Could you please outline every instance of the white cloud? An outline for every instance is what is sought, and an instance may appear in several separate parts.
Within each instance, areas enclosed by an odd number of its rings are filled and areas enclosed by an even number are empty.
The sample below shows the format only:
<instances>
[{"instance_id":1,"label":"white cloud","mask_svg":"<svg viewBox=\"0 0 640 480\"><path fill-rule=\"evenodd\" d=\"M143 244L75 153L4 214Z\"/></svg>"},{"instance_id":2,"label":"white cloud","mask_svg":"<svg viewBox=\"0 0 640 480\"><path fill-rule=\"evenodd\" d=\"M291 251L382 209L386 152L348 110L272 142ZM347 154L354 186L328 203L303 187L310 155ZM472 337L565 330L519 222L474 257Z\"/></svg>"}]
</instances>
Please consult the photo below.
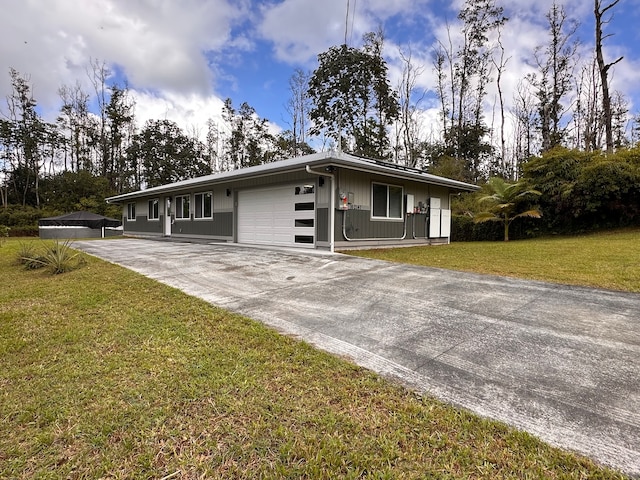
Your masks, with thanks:
<instances>
[{"instance_id":1,"label":"white cloud","mask_svg":"<svg viewBox=\"0 0 640 480\"><path fill-rule=\"evenodd\" d=\"M321 2L316 0L285 0L275 5L270 5L262 7L262 21L258 29L263 38L273 43L276 56L279 60L293 64L306 63L331 46L345 43L345 29L347 33L347 43L359 45L362 37L367 32L374 31L389 18L395 16L402 16L408 23L428 13L428 0L399 0L395 1L381 0L362 1L326 0ZM347 18L347 2L350 6Z\"/></svg>"},{"instance_id":2,"label":"white cloud","mask_svg":"<svg viewBox=\"0 0 640 480\"><path fill-rule=\"evenodd\" d=\"M207 123L210 118L215 122L221 123L221 115L223 103L220 99L214 96L202 96L196 93L187 94L166 92L160 95L141 91L131 90L130 94L135 102L135 109L137 121L141 127L147 120L170 120L176 123L186 132L204 140L207 130Z\"/></svg>"},{"instance_id":3,"label":"white cloud","mask_svg":"<svg viewBox=\"0 0 640 480\"><path fill-rule=\"evenodd\" d=\"M74 84L77 80L89 87L86 72L90 57L121 68L131 85L136 87L175 91L207 93L212 92L213 72L209 67L205 52L223 49L230 37L232 25L244 16L245 3L222 0L145 1L111 0L49 0L45 2L21 1L11 2L3 7L3 18L12 20L3 22L3 41L0 45L0 54L5 65L31 77L37 101L45 108L53 108L58 102L56 92L60 84ZM0 72L0 92L10 92L8 73Z\"/></svg>"}]
</instances>

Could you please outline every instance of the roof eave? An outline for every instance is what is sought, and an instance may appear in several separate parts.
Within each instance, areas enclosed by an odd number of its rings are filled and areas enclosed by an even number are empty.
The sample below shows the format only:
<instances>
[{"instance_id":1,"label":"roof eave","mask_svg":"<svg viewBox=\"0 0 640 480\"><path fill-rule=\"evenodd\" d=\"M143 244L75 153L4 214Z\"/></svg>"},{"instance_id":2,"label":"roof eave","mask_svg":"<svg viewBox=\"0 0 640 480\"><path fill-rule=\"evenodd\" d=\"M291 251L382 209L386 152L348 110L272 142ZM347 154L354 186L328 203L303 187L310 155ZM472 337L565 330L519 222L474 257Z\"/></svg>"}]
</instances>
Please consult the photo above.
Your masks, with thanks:
<instances>
[{"instance_id":1,"label":"roof eave","mask_svg":"<svg viewBox=\"0 0 640 480\"><path fill-rule=\"evenodd\" d=\"M477 186L463 182L433 175L414 169L405 169L401 166L395 167L391 164L387 165L382 162L377 162L340 152L321 152L318 153L263 165L200 177L151 188L110 197L106 199L107 203L120 203L130 199L177 191L242 179L277 174L282 172L303 169L308 165L315 167L332 166L355 169L376 174L382 174L396 178L419 181L456 190L469 192L480 190Z\"/></svg>"}]
</instances>

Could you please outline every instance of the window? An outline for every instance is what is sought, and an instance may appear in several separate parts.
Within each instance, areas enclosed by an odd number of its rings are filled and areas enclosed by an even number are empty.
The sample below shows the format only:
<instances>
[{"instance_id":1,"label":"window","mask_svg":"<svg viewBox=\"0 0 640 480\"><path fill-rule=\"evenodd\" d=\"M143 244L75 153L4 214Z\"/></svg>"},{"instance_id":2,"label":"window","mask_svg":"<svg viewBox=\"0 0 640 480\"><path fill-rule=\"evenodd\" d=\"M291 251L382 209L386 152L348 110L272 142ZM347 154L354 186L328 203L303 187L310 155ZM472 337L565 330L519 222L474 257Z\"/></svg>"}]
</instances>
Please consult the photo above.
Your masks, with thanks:
<instances>
[{"instance_id":1,"label":"window","mask_svg":"<svg viewBox=\"0 0 640 480\"><path fill-rule=\"evenodd\" d=\"M305 211L314 210L315 206L314 202L303 202L299 203L295 203L294 207L295 211Z\"/></svg>"},{"instance_id":2,"label":"window","mask_svg":"<svg viewBox=\"0 0 640 480\"><path fill-rule=\"evenodd\" d=\"M403 195L403 188L399 186L388 185L384 184L372 183L372 218L402 219Z\"/></svg>"},{"instance_id":3,"label":"window","mask_svg":"<svg viewBox=\"0 0 640 480\"><path fill-rule=\"evenodd\" d=\"M153 199L148 201L148 219L151 220L158 220L159 218L159 200L157 199Z\"/></svg>"},{"instance_id":4,"label":"window","mask_svg":"<svg viewBox=\"0 0 640 480\"><path fill-rule=\"evenodd\" d=\"M299 227L310 228L314 227L314 219L295 219L294 223L295 227Z\"/></svg>"},{"instance_id":5,"label":"window","mask_svg":"<svg viewBox=\"0 0 640 480\"><path fill-rule=\"evenodd\" d=\"M185 195L183 196L176 196L175 200L176 210L175 215L177 219L190 219L190 196Z\"/></svg>"},{"instance_id":6,"label":"window","mask_svg":"<svg viewBox=\"0 0 640 480\"><path fill-rule=\"evenodd\" d=\"M136 204L134 203L128 203L127 206L127 220L132 221L136 220Z\"/></svg>"},{"instance_id":7,"label":"window","mask_svg":"<svg viewBox=\"0 0 640 480\"><path fill-rule=\"evenodd\" d=\"M195 208L195 218L212 218L213 206L213 194L210 192L195 194L194 198Z\"/></svg>"},{"instance_id":8,"label":"window","mask_svg":"<svg viewBox=\"0 0 640 480\"><path fill-rule=\"evenodd\" d=\"M313 194L314 192L314 185L310 184L306 184L301 186L296 186L294 190L295 195L300 195Z\"/></svg>"}]
</instances>

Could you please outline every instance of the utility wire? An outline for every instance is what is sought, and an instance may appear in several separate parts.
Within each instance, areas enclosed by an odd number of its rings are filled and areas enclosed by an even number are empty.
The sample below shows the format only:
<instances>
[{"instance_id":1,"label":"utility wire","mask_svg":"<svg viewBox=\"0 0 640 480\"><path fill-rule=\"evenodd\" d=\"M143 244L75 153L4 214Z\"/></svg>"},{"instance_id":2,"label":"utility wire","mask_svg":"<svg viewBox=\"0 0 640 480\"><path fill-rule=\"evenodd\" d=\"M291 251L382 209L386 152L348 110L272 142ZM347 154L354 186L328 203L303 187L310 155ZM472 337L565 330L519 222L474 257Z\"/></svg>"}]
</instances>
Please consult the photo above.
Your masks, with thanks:
<instances>
[{"instance_id":1,"label":"utility wire","mask_svg":"<svg viewBox=\"0 0 640 480\"><path fill-rule=\"evenodd\" d=\"M350 6L350 2L351 1L347 0L347 5L345 23L345 27L344 44L347 45L348 28L349 14Z\"/></svg>"}]
</instances>

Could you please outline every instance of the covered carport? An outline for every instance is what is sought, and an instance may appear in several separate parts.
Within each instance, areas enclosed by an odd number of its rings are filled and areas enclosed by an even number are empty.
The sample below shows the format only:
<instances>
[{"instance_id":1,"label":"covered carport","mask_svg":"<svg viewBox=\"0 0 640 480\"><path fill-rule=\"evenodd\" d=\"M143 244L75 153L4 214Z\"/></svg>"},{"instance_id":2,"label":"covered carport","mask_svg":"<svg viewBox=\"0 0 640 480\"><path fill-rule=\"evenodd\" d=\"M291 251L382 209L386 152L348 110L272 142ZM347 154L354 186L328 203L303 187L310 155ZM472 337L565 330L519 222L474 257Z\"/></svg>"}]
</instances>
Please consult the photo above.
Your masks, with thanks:
<instances>
[{"instance_id":1,"label":"covered carport","mask_svg":"<svg viewBox=\"0 0 640 480\"><path fill-rule=\"evenodd\" d=\"M97 238L103 238L122 234L122 221L86 211L80 211L58 216L39 219L39 236L43 239Z\"/></svg>"}]
</instances>

